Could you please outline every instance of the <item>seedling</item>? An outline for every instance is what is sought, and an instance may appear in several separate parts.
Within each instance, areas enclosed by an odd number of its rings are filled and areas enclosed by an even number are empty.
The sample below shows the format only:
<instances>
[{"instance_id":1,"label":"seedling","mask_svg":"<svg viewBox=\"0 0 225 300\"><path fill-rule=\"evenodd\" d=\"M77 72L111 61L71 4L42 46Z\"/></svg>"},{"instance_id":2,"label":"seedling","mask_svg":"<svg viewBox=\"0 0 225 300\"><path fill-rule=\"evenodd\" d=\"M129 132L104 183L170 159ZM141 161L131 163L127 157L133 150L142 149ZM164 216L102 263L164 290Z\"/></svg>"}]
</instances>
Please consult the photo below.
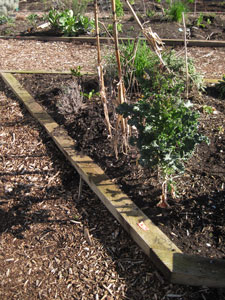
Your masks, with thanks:
<instances>
[{"instance_id":1,"label":"seedling","mask_svg":"<svg viewBox=\"0 0 225 300\"><path fill-rule=\"evenodd\" d=\"M90 100L95 96L99 96L99 92L97 92L93 89L88 93L83 92L85 93L82 92L82 95L89 100Z\"/></svg>"},{"instance_id":2,"label":"seedling","mask_svg":"<svg viewBox=\"0 0 225 300\"><path fill-rule=\"evenodd\" d=\"M27 19L32 26L35 26L37 22L38 16L37 14L30 14L27 18Z\"/></svg>"},{"instance_id":3,"label":"seedling","mask_svg":"<svg viewBox=\"0 0 225 300\"><path fill-rule=\"evenodd\" d=\"M211 106L204 105L203 108L203 112L209 114L213 114L214 110L215 109Z\"/></svg>"},{"instance_id":4,"label":"seedling","mask_svg":"<svg viewBox=\"0 0 225 300\"><path fill-rule=\"evenodd\" d=\"M70 69L72 75L76 77L81 77L82 76L81 71L81 66L79 66L74 69Z\"/></svg>"}]
</instances>

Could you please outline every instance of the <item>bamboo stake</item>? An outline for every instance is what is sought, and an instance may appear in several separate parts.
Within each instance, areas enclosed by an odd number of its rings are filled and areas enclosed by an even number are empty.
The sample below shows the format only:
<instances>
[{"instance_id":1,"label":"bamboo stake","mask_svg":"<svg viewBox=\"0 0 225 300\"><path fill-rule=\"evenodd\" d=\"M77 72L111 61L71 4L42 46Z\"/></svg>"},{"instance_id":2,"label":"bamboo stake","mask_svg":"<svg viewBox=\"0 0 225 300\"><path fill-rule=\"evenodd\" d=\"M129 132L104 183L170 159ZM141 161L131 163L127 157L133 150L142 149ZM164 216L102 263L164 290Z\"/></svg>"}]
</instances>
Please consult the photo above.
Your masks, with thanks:
<instances>
[{"instance_id":1,"label":"bamboo stake","mask_svg":"<svg viewBox=\"0 0 225 300\"><path fill-rule=\"evenodd\" d=\"M194 3L194 17L196 14L196 12L197 0L195 0Z\"/></svg>"},{"instance_id":2,"label":"bamboo stake","mask_svg":"<svg viewBox=\"0 0 225 300\"><path fill-rule=\"evenodd\" d=\"M186 31L185 17L183 12L182 15L183 22L184 34L184 40L185 54L185 58L186 74L186 98L188 98L188 87L189 89L188 84L189 75L188 70L188 62L187 47Z\"/></svg>"},{"instance_id":3,"label":"bamboo stake","mask_svg":"<svg viewBox=\"0 0 225 300\"><path fill-rule=\"evenodd\" d=\"M118 38L117 24L116 13L116 7L115 0L111 0L112 9L113 21L113 28L114 38L115 52L117 63L119 81L118 84L118 105L123 103L126 99L125 90L123 79L122 70L120 59L119 45ZM123 149L124 153L127 153L128 144L127 141L127 121L119 115L117 120L116 129L116 135L114 144L114 148L116 156L117 157L118 157L118 153L117 149L118 143L118 132L119 124L121 125L123 141Z\"/></svg>"},{"instance_id":4,"label":"bamboo stake","mask_svg":"<svg viewBox=\"0 0 225 300\"><path fill-rule=\"evenodd\" d=\"M97 67L99 79L100 87L100 94L104 110L105 119L107 128L110 136L111 139L112 137L111 126L109 118L108 110L107 106L107 102L105 89L104 80L103 70L101 61L101 57L100 42L99 35L98 16L98 7L97 0L94 1L95 15L95 25L96 39L98 58L98 67Z\"/></svg>"}]
</instances>

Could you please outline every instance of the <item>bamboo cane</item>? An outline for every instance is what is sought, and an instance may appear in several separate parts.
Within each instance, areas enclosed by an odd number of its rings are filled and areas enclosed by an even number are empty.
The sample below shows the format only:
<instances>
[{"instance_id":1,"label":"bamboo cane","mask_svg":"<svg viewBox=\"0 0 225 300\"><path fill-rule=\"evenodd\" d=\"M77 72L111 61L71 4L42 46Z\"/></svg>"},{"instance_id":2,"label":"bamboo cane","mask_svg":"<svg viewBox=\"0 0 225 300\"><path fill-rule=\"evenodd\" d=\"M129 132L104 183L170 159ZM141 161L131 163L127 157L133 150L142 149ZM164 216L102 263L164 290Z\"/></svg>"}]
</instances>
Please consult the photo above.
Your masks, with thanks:
<instances>
[{"instance_id":1,"label":"bamboo cane","mask_svg":"<svg viewBox=\"0 0 225 300\"><path fill-rule=\"evenodd\" d=\"M97 67L99 79L100 87L100 94L104 110L105 119L107 128L110 136L112 138L111 126L109 118L108 110L107 106L107 102L105 89L104 80L103 70L101 61L101 57L100 42L99 35L98 16L98 7L97 0L94 1L95 19L95 23L96 41L97 46L98 62L98 67Z\"/></svg>"},{"instance_id":2,"label":"bamboo cane","mask_svg":"<svg viewBox=\"0 0 225 300\"><path fill-rule=\"evenodd\" d=\"M117 63L119 81L118 84L118 105L123 103L126 99L125 90L123 79L122 70L120 59L119 45L118 38L117 24L116 13L116 7L115 0L111 0L112 9L113 21L113 28L114 38L115 52ZM127 121L125 120L120 116L118 116L116 127L116 135L115 139L114 146L116 157L118 157L118 153L117 149L118 143L118 130L119 124L121 125L123 141L123 149L124 153L127 153L128 144L127 141Z\"/></svg>"}]
</instances>

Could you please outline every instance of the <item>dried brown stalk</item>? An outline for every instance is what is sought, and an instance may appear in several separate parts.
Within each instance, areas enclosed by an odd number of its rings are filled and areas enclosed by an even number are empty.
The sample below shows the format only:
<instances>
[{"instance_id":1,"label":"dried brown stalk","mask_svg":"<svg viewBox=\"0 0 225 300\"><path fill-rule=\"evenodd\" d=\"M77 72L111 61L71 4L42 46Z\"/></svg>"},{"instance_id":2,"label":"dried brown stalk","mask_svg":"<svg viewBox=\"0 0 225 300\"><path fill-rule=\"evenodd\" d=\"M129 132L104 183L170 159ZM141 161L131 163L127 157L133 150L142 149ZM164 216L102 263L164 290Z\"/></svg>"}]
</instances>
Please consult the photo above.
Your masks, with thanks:
<instances>
[{"instance_id":1,"label":"dried brown stalk","mask_svg":"<svg viewBox=\"0 0 225 300\"><path fill-rule=\"evenodd\" d=\"M113 19L113 30L114 38L115 52L117 63L119 81L118 84L118 105L123 103L124 101L125 103L126 96L124 84L123 80L122 69L120 59L119 45L118 38L117 24L116 13L116 7L115 0L111 0ZM122 143L124 153L127 153L128 144L127 141L127 122L122 116L118 116L116 127L116 134L114 144L114 148L116 156L117 158L118 156L118 149L117 151L118 143L119 124L121 127L122 131L123 145Z\"/></svg>"},{"instance_id":2,"label":"dried brown stalk","mask_svg":"<svg viewBox=\"0 0 225 300\"><path fill-rule=\"evenodd\" d=\"M101 99L103 104L105 119L109 134L112 139L112 137L111 126L109 118L107 103L104 81L103 69L101 61L101 55L100 42L99 35L98 16L98 7L97 0L94 1L95 19L95 23L96 39L98 58L98 68L97 66L98 71L100 87L100 91Z\"/></svg>"}]
</instances>

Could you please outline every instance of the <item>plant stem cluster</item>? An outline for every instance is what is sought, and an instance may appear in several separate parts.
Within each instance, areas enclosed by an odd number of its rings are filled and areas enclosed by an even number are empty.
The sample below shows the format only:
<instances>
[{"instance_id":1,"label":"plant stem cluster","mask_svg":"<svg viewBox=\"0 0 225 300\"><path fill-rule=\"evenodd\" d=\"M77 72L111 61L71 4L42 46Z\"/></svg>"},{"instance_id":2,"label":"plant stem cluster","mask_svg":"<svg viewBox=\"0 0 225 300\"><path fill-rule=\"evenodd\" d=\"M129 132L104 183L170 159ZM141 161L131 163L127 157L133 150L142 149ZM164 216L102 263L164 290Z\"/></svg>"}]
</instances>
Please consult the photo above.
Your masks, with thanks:
<instances>
[{"instance_id":1,"label":"plant stem cluster","mask_svg":"<svg viewBox=\"0 0 225 300\"><path fill-rule=\"evenodd\" d=\"M159 206L163 207L167 207L167 190L174 190L173 183L173 177L184 172L185 168L185 161L191 157L195 149L196 145L203 141L208 142L207 138L199 132L199 113L193 109L192 104L189 100L184 100L185 78L185 66L183 58L177 58L174 52L167 52L163 53L163 58L171 72L169 74L161 65L159 59L144 43L137 47L135 57L131 49L135 47L131 42L127 45L123 45L121 52L122 61L122 65L124 69L124 78L127 88L130 87L131 80L136 85L135 89L142 93L142 97L133 103L123 103L117 107L117 112L127 119L129 124L135 131L129 141L132 146L136 146L139 152L139 163L145 167L158 169L162 185L162 196ZM190 61L189 68L191 83L190 87L197 86L199 88L203 88L200 78L195 71L194 65Z\"/></svg>"}]
</instances>

